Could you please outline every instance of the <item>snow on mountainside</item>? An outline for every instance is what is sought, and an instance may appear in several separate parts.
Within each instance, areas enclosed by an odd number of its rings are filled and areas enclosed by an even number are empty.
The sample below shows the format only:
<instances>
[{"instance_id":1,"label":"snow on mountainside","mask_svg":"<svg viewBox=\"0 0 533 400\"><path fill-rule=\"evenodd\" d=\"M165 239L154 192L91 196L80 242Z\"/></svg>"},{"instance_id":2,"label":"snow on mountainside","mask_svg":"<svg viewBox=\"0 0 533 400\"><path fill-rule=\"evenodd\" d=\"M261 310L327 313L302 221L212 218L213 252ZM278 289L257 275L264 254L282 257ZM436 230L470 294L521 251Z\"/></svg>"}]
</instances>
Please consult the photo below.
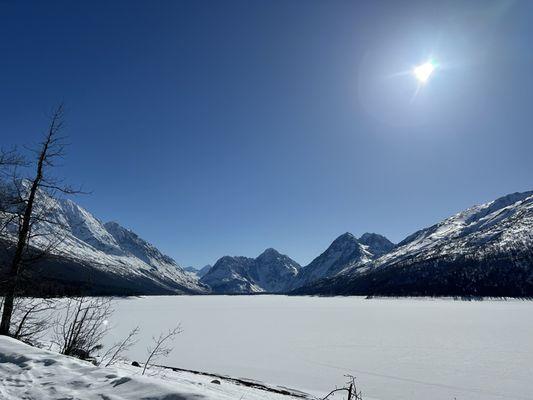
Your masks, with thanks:
<instances>
[{"instance_id":1,"label":"snow on mountainside","mask_svg":"<svg viewBox=\"0 0 533 400\"><path fill-rule=\"evenodd\" d=\"M104 224L105 229L110 233L116 242L125 253L141 260L147 264L153 266L171 265L176 268L179 268L173 259L163 254L157 249L154 246L140 238L133 232L124 228L115 222L109 222Z\"/></svg>"},{"instance_id":2,"label":"snow on mountainside","mask_svg":"<svg viewBox=\"0 0 533 400\"><path fill-rule=\"evenodd\" d=\"M368 251L373 254L374 257L380 256L389 252L396 246L385 237L381 235L374 233L365 233L357 240L363 245L367 246Z\"/></svg>"},{"instance_id":3,"label":"snow on mountainside","mask_svg":"<svg viewBox=\"0 0 533 400\"><path fill-rule=\"evenodd\" d=\"M207 290L195 276L187 273L171 258L164 255L152 245L139 237L133 232L122 227L116 221L104 224L86 210L70 200L53 198L43 193L39 193L37 210L46 215L46 222L40 222L34 229L35 233L53 233L50 235L36 236L32 243L36 248L44 248L54 241L54 255L62 259L63 269L55 271L57 279L75 279L77 274L71 270L76 269L84 270L84 275L76 278L81 281L90 280L90 269L95 273L104 273L116 287L135 285L134 293L143 293L143 285L147 284L151 289L146 293L201 293ZM52 273L53 268L43 268L43 271Z\"/></svg>"},{"instance_id":4,"label":"snow on mountainside","mask_svg":"<svg viewBox=\"0 0 533 400\"><path fill-rule=\"evenodd\" d=\"M184 271L188 272L199 277L200 278L204 276L209 270L211 267L211 265L207 265L201 268L193 267L194 266L183 267Z\"/></svg>"},{"instance_id":5,"label":"snow on mountainside","mask_svg":"<svg viewBox=\"0 0 533 400\"><path fill-rule=\"evenodd\" d=\"M437 257L468 255L474 257L482 257L487 254L526 249L533 244L533 192L511 194L485 204L474 206L464 211L450 217L437 224L414 233L399 243L397 248L376 261L376 267L398 263L407 258L412 262L418 259L427 259Z\"/></svg>"},{"instance_id":6,"label":"snow on mountainside","mask_svg":"<svg viewBox=\"0 0 533 400\"><path fill-rule=\"evenodd\" d=\"M32 242L36 248L46 248L51 237L56 243L53 257L41 262L41 268L32 268L36 275L52 282L49 286L70 284L69 290L77 288L103 294L224 293L268 293L337 294L457 295L503 295L518 296L533 295L533 191L507 195L489 203L472 207L428 228L415 232L396 246L382 235L367 232L358 238L348 232L339 236L324 252L303 268L293 260L273 249L268 249L256 258L226 256L219 259L213 267L207 266L196 272L185 271L172 259L131 231L114 222L102 223L89 212L70 200L55 199L41 193L36 208L46 219L34 228L33 233L52 233L52 235L37 235ZM0 257L5 257L10 250L7 242L0 240Z\"/></svg>"},{"instance_id":7,"label":"snow on mountainside","mask_svg":"<svg viewBox=\"0 0 533 400\"><path fill-rule=\"evenodd\" d=\"M448 218L437 224L414 233L398 244L396 248L362 268L348 270L341 276L317 282L299 291L303 293L360 294L498 295L519 296L533 296L533 192L511 194L485 204L472 207Z\"/></svg>"},{"instance_id":8,"label":"snow on mountainside","mask_svg":"<svg viewBox=\"0 0 533 400\"><path fill-rule=\"evenodd\" d=\"M273 249L267 249L255 259L246 257L237 257L225 256L218 260L201 279L201 282L210 286L214 293L236 293L283 292L287 291L292 281L297 274L300 267L295 261Z\"/></svg>"},{"instance_id":9,"label":"snow on mountainside","mask_svg":"<svg viewBox=\"0 0 533 400\"><path fill-rule=\"evenodd\" d=\"M239 256L224 256L218 260L205 276L201 278L201 282L207 285L216 293L254 293L264 291L252 279L249 273L255 259Z\"/></svg>"},{"instance_id":10,"label":"snow on mountainside","mask_svg":"<svg viewBox=\"0 0 533 400\"><path fill-rule=\"evenodd\" d=\"M255 282L267 292L285 292L290 286L291 282L298 273L300 269L300 265L286 255L282 255L274 249L269 248L256 258L253 267L251 271L251 275Z\"/></svg>"},{"instance_id":11,"label":"snow on mountainside","mask_svg":"<svg viewBox=\"0 0 533 400\"><path fill-rule=\"evenodd\" d=\"M366 233L358 239L351 233L345 233L333 241L326 251L316 258L307 266L302 269L291 286L293 288L304 286L321 279L334 276L349 268L356 268L366 264L378 256L388 251L395 245L383 236L372 233Z\"/></svg>"}]
</instances>

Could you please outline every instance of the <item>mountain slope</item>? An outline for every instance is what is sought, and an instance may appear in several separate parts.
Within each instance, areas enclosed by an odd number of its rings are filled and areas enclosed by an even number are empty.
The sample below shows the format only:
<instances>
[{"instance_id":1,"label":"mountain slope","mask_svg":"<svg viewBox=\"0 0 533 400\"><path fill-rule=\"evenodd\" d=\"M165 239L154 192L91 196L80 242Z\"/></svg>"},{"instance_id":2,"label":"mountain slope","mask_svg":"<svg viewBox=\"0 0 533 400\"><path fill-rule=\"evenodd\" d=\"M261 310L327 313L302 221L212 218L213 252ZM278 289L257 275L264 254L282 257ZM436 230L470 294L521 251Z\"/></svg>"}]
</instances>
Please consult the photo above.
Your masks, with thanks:
<instances>
[{"instance_id":1,"label":"mountain slope","mask_svg":"<svg viewBox=\"0 0 533 400\"><path fill-rule=\"evenodd\" d=\"M271 292L286 292L291 285L293 280L300 270L300 265L286 255L282 255L274 249L269 248L256 258L252 266L250 273L252 278L264 291Z\"/></svg>"},{"instance_id":2,"label":"mountain slope","mask_svg":"<svg viewBox=\"0 0 533 400\"><path fill-rule=\"evenodd\" d=\"M345 233L334 240L330 246L307 266L301 269L299 274L291 285L292 288L296 288L309 285L318 280L334 276L347 269L356 268L366 264L376 257L385 253L394 247L394 244L383 236L373 233L366 233L358 239L350 233Z\"/></svg>"},{"instance_id":3,"label":"mountain slope","mask_svg":"<svg viewBox=\"0 0 533 400\"><path fill-rule=\"evenodd\" d=\"M41 222L33 228L37 235L32 242L35 250L46 248L53 241L54 246L53 254L27 269L30 275L62 285L67 285L71 289L77 287L93 292L101 292L103 286L107 294L130 294L201 293L208 291L206 287L200 284L195 276L187 273L171 258L162 254L158 249L135 234L114 222L103 224L89 212L70 200L55 199L41 192L38 199L37 211L46 216L46 222ZM9 238L3 241L4 257L10 252Z\"/></svg>"},{"instance_id":4,"label":"mountain slope","mask_svg":"<svg viewBox=\"0 0 533 400\"><path fill-rule=\"evenodd\" d=\"M200 269L196 271L196 275L201 278L207 274L212 267L211 265L206 265Z\"/></svg>"},{"instance_id":5,"label":"mountain slope","mask_svg":"<svg viewBox=\"0 0 533 400\"><path fill-rule=\"evenodd\" d=\"M509 194L489 203L472 207L428 228L416 232L405 239L393 250L361 268L348 270L339 276L319 281L300 289L295 293L318 294L380 294L403 295L444 295L533 296L533 192Z\"/></svg>"},{"instance_id":6,"label":"mountain slope","mask_svg":"<svg viewBox=\"0 0 533 400\"><path fill-rule=\"evenodd\" d=\"M256 258L226 256L219 259L201 279L201 282L210 286L214 293L231 293L235 294L267 292L275 293L287 291L292 281L297 274L300 267L295 261L273 249L268 249Z\"/></svg>"},{"instance_id":7,"label":"mountain slope","mask_svg":"<svg viewBox=\"0 0 533 400\"><path fill-rule=\"evenodd\" d=\"M199 277L200 278L204 276L209 270L211 267L211 265L207 265L201 268L193 267L194 266L183 267L183 270Z\"/></svg>"},{"instance_id":8,"label":"mountain slope","mask_svg":"<svg viewBox=\"0 0 533 400\"><path fill-rule=\"evenodd\" d=\"M250 271L255 259L239 256L224 256L218 260L206 275L201 278L201 282L209 286L214 293L228 293L237 294L263 292L262 288L257 285L250 276Z\"/></svg>"},{"instance_id":9,"label":"mountain slope","mask_svg":"<svg viewBox=\"0 0 533 400\"><path fill-rule=\"evenodd\" d=\"M374 233L364 233L358 240L358 242L366 246L368 251L373 254L374 257L378 257L391 251L395 246L394 244L385 237L381 235Z\"/></svg>"}]
</instances>

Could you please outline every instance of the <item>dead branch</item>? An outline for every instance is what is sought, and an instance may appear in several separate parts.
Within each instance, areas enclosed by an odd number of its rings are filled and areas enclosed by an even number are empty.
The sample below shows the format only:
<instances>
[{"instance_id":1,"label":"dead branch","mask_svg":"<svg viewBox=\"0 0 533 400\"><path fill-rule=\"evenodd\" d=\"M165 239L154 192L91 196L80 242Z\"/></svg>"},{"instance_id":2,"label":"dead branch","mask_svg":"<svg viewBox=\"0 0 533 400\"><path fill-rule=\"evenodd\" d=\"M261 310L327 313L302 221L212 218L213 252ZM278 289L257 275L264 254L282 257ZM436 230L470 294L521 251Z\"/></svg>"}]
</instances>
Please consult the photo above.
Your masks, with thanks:
<instances>
[{"instance_id":1,"label":"dead branch","mask_svg":"<svg viewBox=\"0 0 533 400\"><path fill-rule=\"evenodd\" d=\"M173 342L173 341L177 335L183 332L180 323L175 328L170 330L166 333L161 333L157 338L153 336L153 345L147 349L148 357L145 363L143 368L142 375L144 375L148 366L151 365L152 360L158 359L162 357L167 357L173 349L169 342Z\"/></svg>"},{"instance_id":2,"label":"dead branch","mask_svg":"<svg viewBox=\"0 0 533 400\"><path fill-rule=\"evenodd\" d=\"M54 342L59 348L61 354L69 355L84 359L90 358L93 352L101 348L101 342L103 338L108 331L108 319L113 312L111 299L107 298L97 298L79 297L68 299L62 311L62 315L55 324L54 338Z\"/></svg>"},{"instance_id":3,"label":"dead branch","mask_svg":"<svg viewBox=\"0 0 533 400\"><path fill-rule=\"evenodd\" d=\"M110 366L114 364L118 361L123 358L124 354L135 344L137 343L137 336L140 330L138 326L131 330L123 341L114 344L105 352L101 358L100 364L106 367Z\"/></svg>"},{"instance_id":4,"label":"dead branch","mask_svg":"<svg viewBox=\"0 0 533 400\"><path fill-rule=\"evenodd\" d=\"M334 396L337 393L343 392L347 394L346 395L345 400L363 400L361 391L358 391L355 382L356 378L351 375L345 375L348 380L344 387L334 389L321 399L324 400Z\"/></svg>"},{"instance_id":5,"label":"dead branch","mask_svg":"<svg viewBox=\"0 0 533 400\"><path fill-rule=\"evenodd\" d=\"M50 326L50 318L57 305L57 300L40 298L22 298L20 297L16 299L12 323L14 329L12 334L14 338L18 339L27 343L34 344L41 339Z\"/></svg>"}]
</instances>

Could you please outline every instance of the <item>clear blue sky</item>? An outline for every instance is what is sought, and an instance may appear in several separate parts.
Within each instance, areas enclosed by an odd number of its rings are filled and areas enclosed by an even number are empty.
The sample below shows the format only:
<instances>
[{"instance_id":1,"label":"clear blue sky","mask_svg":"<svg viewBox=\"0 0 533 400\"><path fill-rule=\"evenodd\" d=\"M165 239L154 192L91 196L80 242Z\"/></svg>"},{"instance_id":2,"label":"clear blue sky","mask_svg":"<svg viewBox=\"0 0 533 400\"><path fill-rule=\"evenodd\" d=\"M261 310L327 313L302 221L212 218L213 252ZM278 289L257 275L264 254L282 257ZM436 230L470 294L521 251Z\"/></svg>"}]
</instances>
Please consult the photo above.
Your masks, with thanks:
<instances>
[{"instance_id":1,"label":"clear blue sky","mask_svg":"<svg viewBox=\"0 0 533 400\"><path fill-rule=\"evenodd\" d=\"M46 115L53 105L64 100L71 145L61 173L70 182L81 183L94 193L75 199L103 220L115 220L140 234L184 265L202 266L225 254L255 256L267 247L275 247L304 265L321 252L338 235L348 231L358 235L366 231L382 233L394 241L465 208L511 192L533 190L533 1L241 1L112 1L5 1L0 1L0 119L1 145L34 143L46 127ZM441 66L414 97L418 83L411 74L400 74L432 56Z\"/></svg>"}]
</instances>

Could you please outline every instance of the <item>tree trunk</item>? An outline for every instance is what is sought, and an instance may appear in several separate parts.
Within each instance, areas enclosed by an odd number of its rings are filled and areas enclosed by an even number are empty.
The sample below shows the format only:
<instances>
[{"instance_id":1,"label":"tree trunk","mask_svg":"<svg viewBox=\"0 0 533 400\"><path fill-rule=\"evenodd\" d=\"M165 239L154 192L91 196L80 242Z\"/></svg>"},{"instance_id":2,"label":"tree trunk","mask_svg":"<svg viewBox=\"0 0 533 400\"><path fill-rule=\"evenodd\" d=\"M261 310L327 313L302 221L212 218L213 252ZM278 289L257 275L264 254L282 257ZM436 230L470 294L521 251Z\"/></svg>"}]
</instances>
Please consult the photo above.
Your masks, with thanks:
<instances>
[{"instance_id":1,"label":"tree trunk","mask_svg":"<svg viewBox=\"0 0 533 400\"><path fill-rule=\"evenodd\" d=\"M2 319L0 325L0 335L9 335L10 324L13 311L14 302L15 286L14 284L9 283L5 296L3 306Z\"/></svg>"},{"instance_id":2,"label":"tree trunk","mask_svg":"<svg viewBox=\"0 0 533 400\"><path fill-rule=\"evenodd\" d=\"M31 189L28 203L25 212L22 226L18 238L16 251L11 264L3 307L2 318L0 324L0 335L9 335L11 320L12 315L17 282L24 250L25 249L30 227L30 221L37 184L34 182Z\"/></svg>"},{"instance_id":3,"label":"tree trunk","mask_svg":"<svg viewBox=\"0 0 533 400\"><path fill-rule=\"evenodd\" d=\"M27 203L24 212L21 225L18 234L16 250L11 264L4 302L3 306L2 317L0 324L0 335L9 335L10 328L17 282L24 251L26 247L30 230L33 208L37 191L41 183L43 176L43 166L47 156L48 149L54 133L55 119L53 119L50 129L39 155L35 177L32 181Z\"/></svg>"}]
</instances>

